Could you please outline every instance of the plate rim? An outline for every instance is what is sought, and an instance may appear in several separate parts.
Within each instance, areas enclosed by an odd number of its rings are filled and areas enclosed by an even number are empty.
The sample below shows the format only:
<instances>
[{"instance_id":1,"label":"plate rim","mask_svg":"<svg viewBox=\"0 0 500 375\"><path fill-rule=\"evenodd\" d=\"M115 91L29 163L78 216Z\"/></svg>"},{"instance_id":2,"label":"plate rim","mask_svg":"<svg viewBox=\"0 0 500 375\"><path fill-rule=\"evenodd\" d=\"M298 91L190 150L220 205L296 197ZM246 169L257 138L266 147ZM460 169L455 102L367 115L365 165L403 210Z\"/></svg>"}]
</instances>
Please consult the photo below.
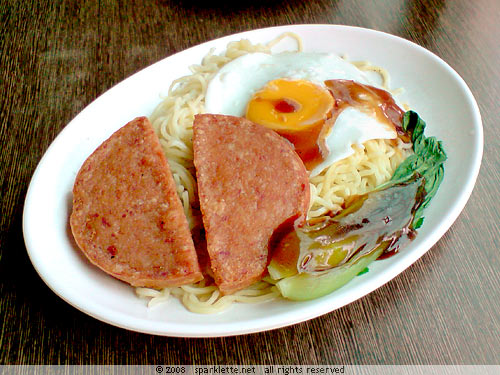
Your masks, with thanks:
<instances>
[{"instance_id":1,"label":"plate rim","mask_svg":"<svg viewBox=\"0 0 500 375\"><path fill-rule=\"evenodd\" d=\"M241 335L272 330L292 325L318 317L351 303L369 294L394 278L422 257L448 231L464 208L474 188L479 172L483 153L484 143L483 128L479 107L469 87L460 75L447 63L434 53L415 43L404 38L381 31L356 26L321 24L300 24L296 25L286 25L260 28L227 35L192 46L186 49L167 56L127 77L111 87L92 101L65 125L48 147L39 161L30 181L24 202L22 226L24 241L29 258L37 273L52 291L67 303L90 316L111 325L130 330L149 334L174 337L219 337ZM75 120L98 100L105 95L109 95L130 78L151 67L175 56L203 48L209 48L211 44L219 43L249 36L256 33L266 32L273 32L277 35L283 31L299 32L304 29L331 30L337 29L354 30L376 34L382 34L390 39L405 43L436 60L439 64L444 66L460 84L473 110L475 129L478 133L476 137L478 152L474 154L475 158L473 164L472 173L454 206L443 219L446 225L441 225L431 235L426 237L424 243L419 246L420 251L414 251L404 258L403 266L391 265L398 270L380 273L370 287L362 289L359 293L354 293L339 306L329 310L325 303L320 304L321 309L316 309L307 314L303 313L299 319L284 319L280 322L270 321L266 324L262 324L257 328L253 326L249 328L238 326L238 323L228 323L216 325L228 328L209 333L209 328L202 332L188 332L181 330L158 331L150 328L150 324L127 325L122 319L111 319L92 310L92 306L77 304L53 285L34 260L32 239L29 235L30 203L34 188L33 183L41 172L47 155L55 149ZM251 321L256 322L269 319L258 318ZM138 323L142 323L141 319L131 318ZM287 316L293 314L288 311ZM165 325L178 324L170 323Z\"/></svg>"}]
</instances>

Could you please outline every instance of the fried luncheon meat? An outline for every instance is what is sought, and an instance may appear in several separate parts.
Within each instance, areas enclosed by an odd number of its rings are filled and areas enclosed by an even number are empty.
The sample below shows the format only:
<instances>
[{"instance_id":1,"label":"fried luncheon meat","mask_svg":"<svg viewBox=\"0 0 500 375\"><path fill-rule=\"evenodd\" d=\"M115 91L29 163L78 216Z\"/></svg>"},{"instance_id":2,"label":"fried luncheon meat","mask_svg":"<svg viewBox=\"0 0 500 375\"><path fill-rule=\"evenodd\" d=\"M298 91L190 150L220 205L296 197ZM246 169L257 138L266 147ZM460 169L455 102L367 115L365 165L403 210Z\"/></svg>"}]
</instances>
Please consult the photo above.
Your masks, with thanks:
<instances>
[{"instance_id":1,"label":"fried luncheon meat","mask_svg":"<svg viewBox=\"0 0 500 375\"><path fill-rule=\"evenodd\" d=\"M78 246L90 261L107 273L134 286L142 286L156 288L176 286L198 281L203 278L199 268L196 252L188 225L169 166L161 148L159 141L147 117L139 117L125 125L99 146L85 162L77 175L73 190L73 208L70 220L71 229Z\"/></svg>"},{"instance_id":2,"label":"fried luncheon meat","mask_svg":"<svg viewBox=\"0 0 500 375\"><path fill-rule=\"evenodd\" d=\"M208 252L215 280L222 293L229 294L246 287L263 277L268 263L269 253L268 245L274 231L285 222L292 220L299 225L304 222L308 209L310 196L308 178L305 167L290 143L273 131L243 118L230 116L205 114L196 116L193 127L193 146L200 204L206 235Z\"/></svg>"}]
</instances>

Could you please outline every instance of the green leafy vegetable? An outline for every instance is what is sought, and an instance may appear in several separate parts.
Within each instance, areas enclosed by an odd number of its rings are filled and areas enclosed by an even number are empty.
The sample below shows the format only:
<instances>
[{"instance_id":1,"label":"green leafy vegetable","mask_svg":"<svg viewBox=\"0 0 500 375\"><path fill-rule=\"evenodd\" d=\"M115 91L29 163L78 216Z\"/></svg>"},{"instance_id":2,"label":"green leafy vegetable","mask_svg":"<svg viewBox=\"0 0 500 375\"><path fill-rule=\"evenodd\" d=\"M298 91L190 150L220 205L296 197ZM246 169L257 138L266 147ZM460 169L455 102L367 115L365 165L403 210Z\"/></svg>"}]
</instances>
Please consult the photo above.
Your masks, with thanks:
<instances>
[{"instance_id":1,"label":"green leafy vegetable","mask_svg":"<svg viewBox=\"0 0 500 375\"><path fill-rule=\"evenodd\" d=\"M360 272L359 272L357 276L359 276L369 272L369 268L367 267L364 269Z\"/></svg>"},{"instance_id":2,"label":"green leafy vegetable","mask_svg":"<svg viewBox=\"0 0 500 375\"><path fill-rule=\"evenodd\" d=\"M299 273L293 276L284 278L276 283L276 286L282 295L286 298L297 301L302 301L315 299L326 295L343 286L366 269L368 265L377 259L388 245L388 242L384 242L368 253L356 259L352 259L347 263L320 274Z\"/></svg>"},{"instance_id":3,"label":"green leafy vegetable","mask_svg":"<svg viewBox=\"0 0 500 375\"><path fill-rule=\"evenodd\" d=\"M299 228L284 236L276 245L272 259L268 267L269 275L275 279L277 288L285 298L295 300L304 300L316 298L327 294L344 285L356 276L367 272L369 264L386 252L390 253L395 251L413 238L414 231L409 228L418 207L424 202L424 179L420 176L400 184L396 184L383 189L370 192L336 216L327 218L319 223Z\"/></svg>"},{"instance_id":4,"label":"green leafy vegetable","mask_svg":"<svg viewBox=\"0 0 500 375\"><path fill-rule=\"evenodd\" d=\"M444 168L443 164L447 157L441 142L434 137L425 137L424 132L426 125L416 112L412 111L408 111L404 114L402 126L404 130L410 134L413 145L414 154L405 159L396 170L390 181L389 181L378 188L382 188L407 181L417 173L421 175L425 178L425 186L426 196L424 202L417 211L412 226L413 230L419 228L423 222L423 211L434 196L444 176Z\"/></svg>"},{"instance_id":5,"label":"green leafy vegetable","mask_svg":"<svg viewBox=\"0 0 500 375\"><path fill-rule=\"evenodd\" d=\"M416 112L409 111L404 114L402 127L411 137L414 153L404 160L396 170L390 181L379 186L373 191L360 198L336 216L328 218L317 224L296 229L285 237L280 242L268 268L270 276L275 278L276 286L284 297L293 300L307 300L321 297L341 287L357 276L367 273L369 264L384 254L389 254L402 245L414 237L415 230L423 224L423 211L435 194L444 176L444 163L447 158L441 142L434 137L425 137L424 132L426 124Z\"/></svg>"}]
</instances>

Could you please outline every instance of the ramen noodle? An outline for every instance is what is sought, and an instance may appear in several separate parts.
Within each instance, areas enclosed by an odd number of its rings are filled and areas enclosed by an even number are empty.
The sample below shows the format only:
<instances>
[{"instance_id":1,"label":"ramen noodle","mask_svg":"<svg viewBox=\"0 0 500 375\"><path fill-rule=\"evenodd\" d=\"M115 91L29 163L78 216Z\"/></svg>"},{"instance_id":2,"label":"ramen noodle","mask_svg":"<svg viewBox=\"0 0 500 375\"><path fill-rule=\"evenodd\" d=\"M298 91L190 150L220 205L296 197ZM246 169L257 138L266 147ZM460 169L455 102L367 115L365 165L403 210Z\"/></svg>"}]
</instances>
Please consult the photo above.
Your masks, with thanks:
<instances>
[{"instance_id":1,"label":"ramen noodle","mask_svg":"<svg viewBox=\"0 0 500 375\"><path fill-rule=\"evenodd\" d=\"M271 48L288 36L297 42L297 52L302 50L302 39L293 33L286 33L267 44L253 44L246 40L231 42L223 53L217 56L212 49L203 59L200 65L190 66L191 74L177 79L172 83L167 95L153 112L150 118L170 165L190 228L194 230L202 226L202 222L197 193L196 176L193 161L192 137L194 116L204 112L204 99L209 82L224 65L242 55L253 52L271 53ZM335 213L342 209L342 205L348 197L369 192L382 183L389 180L397 167L411 151L411 144L406 144L399 140L370 140L364 143L362 147L354 147L354 154L335 163L310 179L311 200L308 215L309 219L331 212ZM234 302L255 303L274 299L280 294L270 282L262 281L232 295L221 296L217 287L203 281L199 283L175 288L167 288L161 291L145 288L136 288L136 292L140 297L150 298L149 306L153 306L168 299L172 295L177 296L190 311L201 313L215 313L223 310ZM366 62L356 62L355 65L361 70L379 73L384 88L389 89L389 75L386 70L372 65Z\"/></svg>"}]
</instances>

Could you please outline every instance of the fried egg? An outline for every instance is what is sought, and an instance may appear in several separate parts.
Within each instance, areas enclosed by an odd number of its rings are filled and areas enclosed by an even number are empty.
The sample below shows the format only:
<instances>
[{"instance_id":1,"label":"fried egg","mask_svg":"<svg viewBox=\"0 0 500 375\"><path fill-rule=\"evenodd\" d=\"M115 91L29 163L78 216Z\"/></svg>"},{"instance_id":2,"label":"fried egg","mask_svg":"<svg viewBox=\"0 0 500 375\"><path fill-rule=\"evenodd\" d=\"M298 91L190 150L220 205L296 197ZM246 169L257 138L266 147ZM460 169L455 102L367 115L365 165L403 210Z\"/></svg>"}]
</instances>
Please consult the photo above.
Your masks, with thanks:
<instances>
[{"instance_id":1,"label":"fried egg","mask_svg":"<svg viewBox=\"0 0 500 375\"><path fill-rule=\"evenodd\" d=\"M205 98L205 112L245 117L254 122L273 129L293 143L297 152L304 162L311 176L317 175L334 163L354 153L353 145L361 145L369 139L393 139L397 137L397 132L380 113L376 106L380 104L369 88L374 85L366 74L352 64L333 54L321 53L304 53L298 52L273 55L262 53L249 53L234 60L222 67L209 83ZM344 85L334 84L340 99L325 82L348 82Z\"/></svg>"}]
</instances>

